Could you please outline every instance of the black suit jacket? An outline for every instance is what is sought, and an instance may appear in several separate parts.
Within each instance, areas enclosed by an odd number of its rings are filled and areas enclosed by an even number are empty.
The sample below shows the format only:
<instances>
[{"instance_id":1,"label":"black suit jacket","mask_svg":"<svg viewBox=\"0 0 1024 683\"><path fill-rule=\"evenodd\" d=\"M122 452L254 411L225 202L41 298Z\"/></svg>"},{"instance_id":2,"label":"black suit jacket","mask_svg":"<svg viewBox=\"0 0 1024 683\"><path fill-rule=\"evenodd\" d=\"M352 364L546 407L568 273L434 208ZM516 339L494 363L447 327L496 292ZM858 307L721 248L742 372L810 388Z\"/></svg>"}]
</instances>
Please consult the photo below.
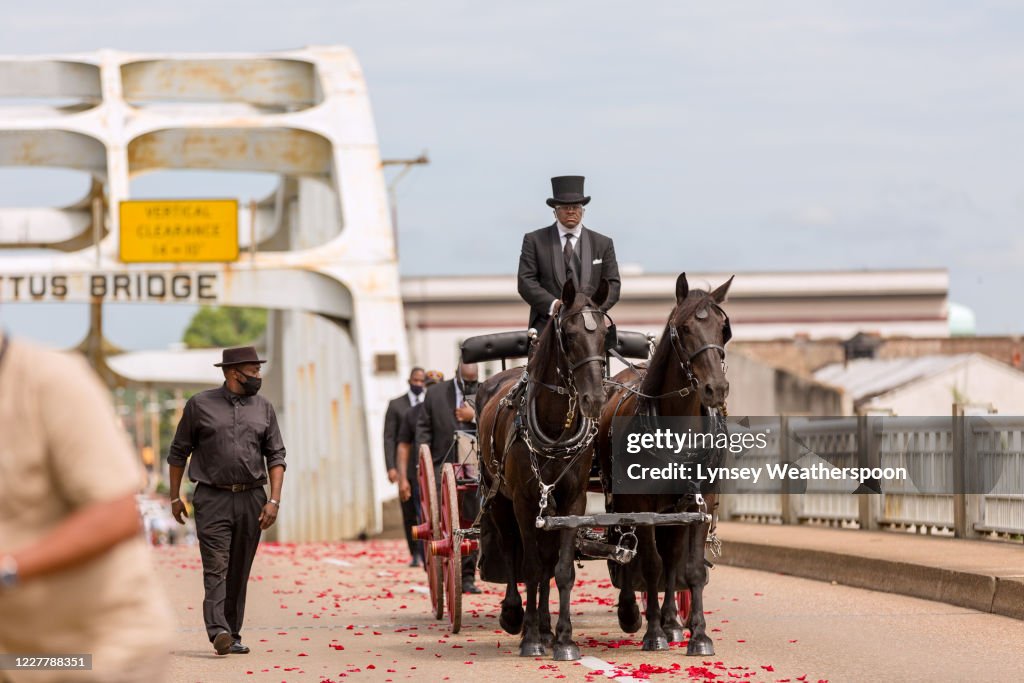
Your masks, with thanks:
<instances>
[{"instance_id":1,"label":"black suit jacket","mask_svg":"<svg viewBox=\"0 0 1024 683\"><path fill-rule=\"evenodd\" d=\"M518 272L518 290L521 296L530 306L529 326L541 331L548 319L552 302L560 296L566 277L562 244L556 223L526 234L523 241ZM609 295L601 307L606 312L619 300L621 283L612 239L584 226L575 249L580 261L579 285L581 290L592 296L603 278L609 279Z\"/></svg>"},{"instance_id":2,"label":"black suit jacket","mask_svg":"<svg viewBox=\"0 0 1024 683\"><path fill-rule=\"evenodd\" d=\"M455 378L432 386L427 393L416 427L416 444L426 444L430 446L432 458L435 465L441 464L453 446L455 430L475 430L475 424L455 421Z\"/></svg>"},{"instance_id":3,"label":"black suit jacket","mask_svg":"<svg viewBox=\"0 0 1024 683\"><path fill-rule=\"evenodd\" d=\"M412 407L409 401L408 392L391 400L388 405L384 420L384 453L385 463L388 470L396 468L396 456L398 433L404 417Z\"/></svg>"}]
</instances>

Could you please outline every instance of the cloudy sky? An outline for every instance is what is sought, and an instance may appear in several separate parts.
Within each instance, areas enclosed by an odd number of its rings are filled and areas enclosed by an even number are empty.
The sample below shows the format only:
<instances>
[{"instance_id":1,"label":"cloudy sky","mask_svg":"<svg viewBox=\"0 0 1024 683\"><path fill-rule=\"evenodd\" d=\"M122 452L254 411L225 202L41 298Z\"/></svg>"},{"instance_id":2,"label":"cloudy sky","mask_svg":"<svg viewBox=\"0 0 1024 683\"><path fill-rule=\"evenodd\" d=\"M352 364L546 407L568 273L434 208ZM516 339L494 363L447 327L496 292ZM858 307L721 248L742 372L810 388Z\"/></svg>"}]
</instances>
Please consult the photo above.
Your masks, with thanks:
<instances>
[{"instance_id":1,"label":"cloudy sky","mask_svg":"<svg viewBox=\"0 0 1024 683\"><path fill-rule=\"evenodd\" d=\"M108 48L144 51L241 51L286 49L315 43L353 46L366 74L384 157L407 157L428 150L432 164L415 169L400 185L401 267L405 274L514 272L522 233L552 220L545 204L551 174L578 173L587 175L588 225L615 237L620 263L637 263L649 272L910 267L946 267L951 272L951 299L974 309L981 333L1024 331L1017 295L1024 287L1024 5L1006 0L951 1L749 2L538 2L338 0L126 2L110 0L99 15L93 3L35 2L4 9L0 49L7 54L60 53ZM23 172L0 171L0 204L20 204L36 190ZM166 345L178 332L168 324L146 332L111 330L127 346ZM0 315L7 326L29 330L35 314L9 306Z\"/></svg>"}]
</instances>

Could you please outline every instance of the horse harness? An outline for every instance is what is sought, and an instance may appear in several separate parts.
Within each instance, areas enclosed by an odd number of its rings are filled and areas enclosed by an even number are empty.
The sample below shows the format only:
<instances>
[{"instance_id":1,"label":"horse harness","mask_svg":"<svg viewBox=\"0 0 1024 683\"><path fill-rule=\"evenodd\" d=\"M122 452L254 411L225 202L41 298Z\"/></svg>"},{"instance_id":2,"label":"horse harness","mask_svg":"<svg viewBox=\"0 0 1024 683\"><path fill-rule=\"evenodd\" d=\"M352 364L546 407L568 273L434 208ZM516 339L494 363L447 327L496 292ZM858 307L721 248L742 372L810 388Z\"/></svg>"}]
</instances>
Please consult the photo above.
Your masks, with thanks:
<instances>
[{"instance_id":1,"label":"horse harness","mask_svg":"<svg viewBox=\"0 0 1024 683\"><path fill-rule=\"evenodd\" d=\"M660 399L675 396L683 398L697 390L698 382L692 366L693 360L706 351L713 349L720 351L723 367L723 372L727 370L725 345L731 338L731 325L727 314L716 304L710 304L713 308L722 314L725 320L722 345L714 344L705 344L687 356L676 326L671 324L667 325L668 329L669 342L678 363L689 383L686 387L655 395L644 394L637 387L607 379L605 383L626 390L616 406L614 416L619 414L622 404L631 394L636 395L638 400L637 411L644 410L647 415L656 417L658 413L653 402ZM630 368L642 377L646 370L627 362ZM707 309L701 309L694 316L701 320L707 316ZM723 416L728 414L723 406Z\"/></svg>"},{"instance_id":2,"label":"horse harness","mask_svg":"<svg viewBox=\"0 0 1024 683\"><path fill-rule=\"evenodd\" d=\"M633 416L654 418L658 416L656 403L659 399L675 396L683 398L697 390L698 382L692 366L693 360L706 351L713 349L720 351L724 372L727 368L725 344L731 339L731 325L727 314L716 304L710 304L713 308L722 314L725 319L722 345L714 344L705 344L687 356L676 326L669 323L668 328L669 343L689 385L682 388L656 395L643 393L638 387L647 370L627 363L638 375L638 381L633 385L607 380L606 383L624 390L616 406L613 416L620 415L622 404L632 395L636 396L636 406ZM683 511L692 505L705 512L707 507L706 501L698 488L696 492L682 494L673 504L657 512ZM706 541L716 558L721 552L721 543L716 534L718 501L716 497ZM707 309L700 309L695 315L699 320L707 317ZM720 416L727 417L727 411L723 405ZM613 426L609 425L609 439L612 438ZM611 506L611 494L607 495L607 504ZM609 482L605 481L606 487L610 489Z\"/></svg>"},{"instance_id":3,"label":"horse harness","mask_svg":"<svg viewBox=\"0 0 1024 683\"><path fill-rule=\"evenodd\" d=\"M609 315L599 309L586 307L578 311L555 318L555 332L559 350L566 359L568 367L564 375L560 366L556 365L560 383L552 385L531 377L525 369L519 380L499 401L500 407L515 408L513 437L506 442L500 461L494 459L495 448L493 430L491 436L492 469L495 474L495 482L488 488L481 509L485 508L500 487L505 459L516 441L522 440L528 451L531 469L540 487L539 509L536 524L538 528L543 527L543 516L549 505L551 494L558 483L593 444L599 430L599 421L581 414L575 432L567 434L575 419L579 393L576 387L573 372L587 363L598 362L604 367L607 363L606 355L591 355L568 365L569 358L562 328L563 321L577 315L583 316L585 329L592 332L597 329L597 315L609 321L605 342L605 352L615 345L615 327ZM548 438L537 425L536 401L531 399L530 384L562 396L568 396L569 404L561 434L553 439ZM538 463L538 457L550 460L563 460L563 465L558 476L549 485L543 481Z\"/></svg>"}]
</instances>

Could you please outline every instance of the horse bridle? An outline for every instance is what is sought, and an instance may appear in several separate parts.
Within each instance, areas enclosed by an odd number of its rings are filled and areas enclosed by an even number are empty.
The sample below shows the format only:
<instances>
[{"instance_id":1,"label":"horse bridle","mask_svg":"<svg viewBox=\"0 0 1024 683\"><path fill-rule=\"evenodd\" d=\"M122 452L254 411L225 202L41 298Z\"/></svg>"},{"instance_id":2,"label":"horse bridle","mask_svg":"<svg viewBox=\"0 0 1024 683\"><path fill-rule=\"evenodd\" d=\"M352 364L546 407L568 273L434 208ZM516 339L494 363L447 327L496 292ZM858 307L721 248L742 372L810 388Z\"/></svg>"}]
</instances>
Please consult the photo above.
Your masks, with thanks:
<instances>
[{"instance_id":1,"label":"horse bridle","mask_svg":"<svg viewBox=\"0 0 1024 683\"><path fill-rule=\"evenodd\" d=\"M608 335L615 335L615 326L610 316L604 311L597 308L585 307L577 311L555 318L555 330L560 349L568 362L569 354L565 344L562 328L563 322L578 315L584 316L584 326L587 331L591 332L597 329L596 315L603 317L608 321ZM607 363L607 359L606 354L588 356L571 365L568 370L570 375L577 369L590 362L600 362L604 367Z\"/></svg>"},{"instance_id":2,"label":"horse bridle","mask_svg":"<svg viewBox=\"0 0 1024 683\"><path fill-rule=\"evenodd\" d=\"M713 344L705 344L686 357L686 353L682 345L682 341L676 326L669 322L669 329L670 343L681 367L686 374L692 386L696 386L697 382L692 366L693 360L707 350L714 349L720 351L723 367L725 366L726 351L724 345L730 338L731 328L728 316L717 304L710 304L710 307L722 314L725 320L725 332L723 336L723 345Z\"/></svg>"},{"instance_id":3,"label":"horse bridle","mask_svg":"<svg viewBox=\"0 0 1024 683\"><path fill-rule=\"evenodd\" d=\"M607 313L597 308L585 307L579 310L555 317L554 322L556 337L561 354L565 356L568 369L565 378L566 386L552 386L529 377L524 371L524 379L559 394L568 395L569 405L564 424L563 433L551 443L539 446L533 442L532 433L542 436L535 422L534 405L527 406L527 391L522 393L519 404L520 426L516 431L527 447L531 469L538 483L540 493L538 514L535 521L537 528L543 528L545 513L555 488L593 442L598 432L598 420L582 416L576 433L565 439L565 430L569 429L575 417L576 403L578 396L573 374L575 370L591 362L601 363L602 369L606 366L609 335L614 338L615 330L614 323ZM609 322L605 342L605 354L588 356L571 364L562 328L563 322L577 315L584 316L584 328L590 333L597 329L596 315L601 315ZM551 459L560 459L564 461L559 474L549 483L544 482L537 460L538 455ZM513 388L502 401L510 400L517 388ZM557 374L562 375L562 369L556 364Z\"/></svg>"},{"instance_id":4,"label":"horse bridle","mask_svg":"<svg viewBox=\"0 0 1024 683\"><path fill-rule=\"evenodd\" d=\"M537 384L554 393L561 395L567 395L574 399L577 392L573 375L574 371L587 363L596 362L601 363L603 369L607 364L607 359L605 355L594 355L586 357L569 365L569 353L565 343L562 325L564 321L577 315L584 315L584 326L589 331L596 330L596 322L593 317L596 314L600 315L608 321L608 331L606 335L606 354L608 347L608 337L615 337L615 324L607 313L596 308L587 307L563 316L559 315L553 320L558 347L564 357L568 366L567 375L565 379L567 386L555 385L550 385L537 379L530 378L530 382ZM562 371L560 366L556 364L556 370L561 378Z\"/></svg>"}]
</instances>

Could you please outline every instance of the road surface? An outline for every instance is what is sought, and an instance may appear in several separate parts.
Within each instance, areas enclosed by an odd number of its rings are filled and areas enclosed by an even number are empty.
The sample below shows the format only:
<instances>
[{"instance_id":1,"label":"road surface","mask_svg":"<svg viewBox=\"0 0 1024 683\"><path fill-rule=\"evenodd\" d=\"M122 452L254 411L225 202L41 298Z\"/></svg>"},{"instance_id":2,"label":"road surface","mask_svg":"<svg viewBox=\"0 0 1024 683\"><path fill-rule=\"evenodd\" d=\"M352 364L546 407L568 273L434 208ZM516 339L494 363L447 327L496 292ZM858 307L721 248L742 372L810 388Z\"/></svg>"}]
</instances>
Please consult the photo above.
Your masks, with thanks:
<instances>
[{"instance_id":1,"label":"road surface","mask_svg":"<svg viewBox=\"0 0 1024 683\"><path fill-rule=\"evenodd\" d=\"M423 570L408 567L403 541L373 541L332 544L262 545L253 566L243 639L253 653L217 658L207 640L201 618L202 574L197 547L156 548L160 576L175 605L179 635L168 680L178 682L453 681L629 681L634 680L795 681L872 681L1021 680L1024 675L1024 624L1012 619L922 600L726 566L714 568L706 596L707 622L717 650L713 657L685 657L685 648L677 644L667 653L642 653L638 635L631 636L618 630L614 609L615 594L602 562L590 562L579 572L573 612L574 629L585 659L574 664L518 657L518 637L502 633L496 620L502 587L481 583L484 595L464 596L463 630L450 636L447 623L430 617ZM552 589L553 615L557 592Z\"/></svg>"}]
</instances>

